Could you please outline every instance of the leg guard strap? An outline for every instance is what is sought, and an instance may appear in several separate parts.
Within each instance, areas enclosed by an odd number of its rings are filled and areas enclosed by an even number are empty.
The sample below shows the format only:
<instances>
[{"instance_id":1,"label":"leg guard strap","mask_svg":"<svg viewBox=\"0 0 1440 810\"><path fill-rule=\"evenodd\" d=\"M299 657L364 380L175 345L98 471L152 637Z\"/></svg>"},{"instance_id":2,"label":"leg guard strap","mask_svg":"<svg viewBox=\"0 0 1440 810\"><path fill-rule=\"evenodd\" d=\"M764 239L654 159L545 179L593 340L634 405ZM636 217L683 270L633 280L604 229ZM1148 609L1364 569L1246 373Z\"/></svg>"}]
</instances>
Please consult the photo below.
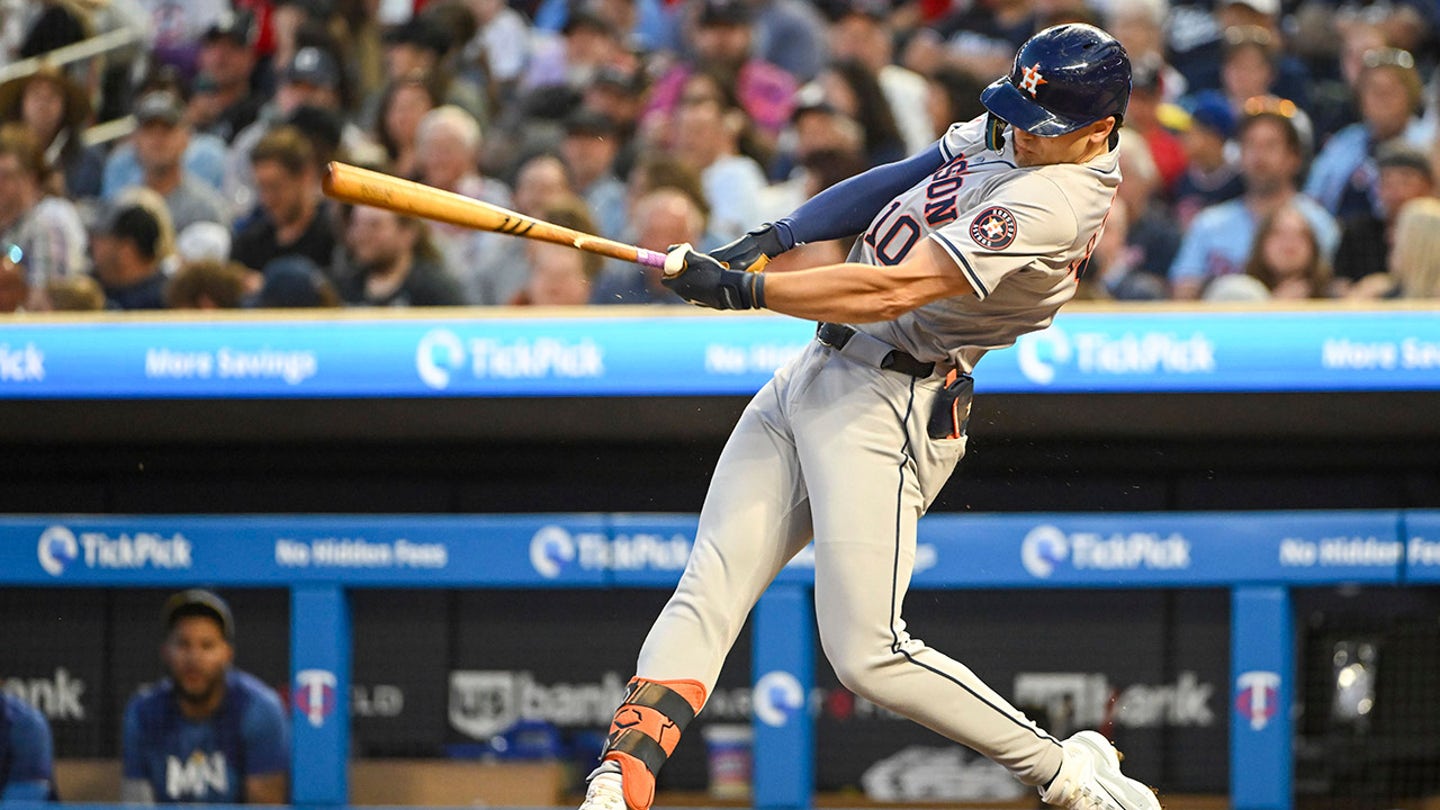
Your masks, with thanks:
<instances>
[{"instance_id":1,"label":"leg guard strap","mask_svg":"<svg viewBox=\"0 0 1440 810\"><path fill-rule=\"evenodd\" d=\"M636 677L629 683L626 696L616 712L601 759L619 764L626 803L631 810L648 810L653 801L656 776L678 743L682 733L706 701L706 689L699 683L691 680L653 681Z\"/></svg>"}]
</instances>

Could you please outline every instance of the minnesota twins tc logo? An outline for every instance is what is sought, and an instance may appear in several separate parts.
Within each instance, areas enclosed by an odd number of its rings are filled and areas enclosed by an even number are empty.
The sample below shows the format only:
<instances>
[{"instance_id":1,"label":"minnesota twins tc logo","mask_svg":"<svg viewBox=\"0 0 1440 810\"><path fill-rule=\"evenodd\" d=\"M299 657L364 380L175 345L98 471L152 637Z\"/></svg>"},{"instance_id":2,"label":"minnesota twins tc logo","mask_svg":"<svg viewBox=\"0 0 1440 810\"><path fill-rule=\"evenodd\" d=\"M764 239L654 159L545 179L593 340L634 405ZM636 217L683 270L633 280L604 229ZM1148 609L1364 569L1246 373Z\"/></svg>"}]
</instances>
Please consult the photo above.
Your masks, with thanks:
<instances>
[{"instance_id":1,"label":"minnesota twins tc logo","mask_svg":"<svg viewBox=\"0 0 1440 810\"><path fill-rule=\"evenodd\" d=\"M1041 73L1038 61L1034 66L1022 66L1023 75L1022 80L1019 84L1019 88L1028 92L1032 97L1035 97L1039 85L1047 83Z\"/></svg>"}]
</instances>

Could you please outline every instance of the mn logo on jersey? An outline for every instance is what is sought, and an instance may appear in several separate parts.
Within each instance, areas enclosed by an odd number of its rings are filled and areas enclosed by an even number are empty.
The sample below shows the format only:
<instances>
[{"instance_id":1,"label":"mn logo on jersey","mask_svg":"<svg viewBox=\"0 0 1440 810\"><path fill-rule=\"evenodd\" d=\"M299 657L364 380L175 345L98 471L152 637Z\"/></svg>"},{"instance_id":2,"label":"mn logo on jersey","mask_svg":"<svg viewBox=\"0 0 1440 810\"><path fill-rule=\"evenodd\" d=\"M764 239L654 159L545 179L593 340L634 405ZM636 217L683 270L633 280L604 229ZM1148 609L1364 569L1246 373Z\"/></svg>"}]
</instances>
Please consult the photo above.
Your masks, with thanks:
<instances>
[{"instance_id":1,"label":"mn logo on jersey","mask_svg":"<svg viewBox=\"0 0 1440 810\"><path fill-rule=\"evenodd\" d=\"M973 219L969 229L969 234L973 242L983 248L994 251L1002 250L1014 242L1017 232L1017 222L1015 216L1006 207L992 206L982 211Z\"/></svg>"},{"instance_id":2,"label":"mn logo on jersey","mask_svg":"<svg viewBox=\"0 0 1440 810\"><path fill-rule=\"evenodd\" d=\"M209 754L196 750L184 761L173 755L166 757L166 793L169 798L175 800L207 798L210 789L222 795L228 793L228 772L223 752L213 752Z\"/></svg>"},{"instance_id":3,"label":"mn logo on jersey","mask_svg":"<svg viewBox=\"0 0 1440 810\"><path fill-rule=\"evenodd\" d=\"M1038 62L1033 66L1022 66L1022 79L1019 84L1019 88L1028 92L1032 97L1035 97L1040 84L1048 83L1043 77L1040 70L1040 65Z\"/></svg>"}]
</instances>

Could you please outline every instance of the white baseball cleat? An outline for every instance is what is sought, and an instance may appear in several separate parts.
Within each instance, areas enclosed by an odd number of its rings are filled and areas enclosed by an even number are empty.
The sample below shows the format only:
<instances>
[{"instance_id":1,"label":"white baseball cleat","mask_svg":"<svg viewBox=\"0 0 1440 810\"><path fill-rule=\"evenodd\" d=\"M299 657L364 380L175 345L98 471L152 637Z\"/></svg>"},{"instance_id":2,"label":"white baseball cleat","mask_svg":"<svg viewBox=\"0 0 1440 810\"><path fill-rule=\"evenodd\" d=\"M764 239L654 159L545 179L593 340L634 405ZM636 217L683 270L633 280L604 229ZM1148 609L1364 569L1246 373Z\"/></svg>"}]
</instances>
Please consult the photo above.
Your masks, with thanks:
<instances>
[{"instance_id":1,"label":"white baseball cleat","mask_svg":"<svg viewBox=\"0 0 1440 810\"><path fill-rule=\"evenodd\" d=\"M1158 798L1148 786L1121 773L1119 756L1114 746L1099 732L1082 730L1064 741L1062 767L1048 789L1041 789L1041 798L1045 803L1070 810L1162 810Z\"/></svg>"},{"instance_id":2,"label":"white baseball cleat","mask_svg":"<svg viewBox=\"0 0 1440 810\"><path fill-rule=\"evenodd\" d=\"M623 792L620 773L599 773L590 781L585 799L578 810L627 810Z\"/></svg>"}]
</instances>

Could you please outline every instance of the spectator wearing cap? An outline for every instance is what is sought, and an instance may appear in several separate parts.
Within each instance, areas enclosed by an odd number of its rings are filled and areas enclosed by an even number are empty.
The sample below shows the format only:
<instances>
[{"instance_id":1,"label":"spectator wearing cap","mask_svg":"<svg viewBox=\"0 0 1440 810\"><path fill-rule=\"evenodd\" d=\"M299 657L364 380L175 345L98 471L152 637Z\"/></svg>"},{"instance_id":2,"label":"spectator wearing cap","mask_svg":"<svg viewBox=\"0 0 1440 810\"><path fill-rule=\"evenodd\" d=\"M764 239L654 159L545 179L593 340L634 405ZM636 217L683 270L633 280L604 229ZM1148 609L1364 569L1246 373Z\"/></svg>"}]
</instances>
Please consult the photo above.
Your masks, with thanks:
<instances>
[{"instance_id":1,"label":"spectator wearing cap","mask_svg":"<svg viewBox=\"0 0 1440 810\"><path fill-rule=\"evenodd\" d=\"M620 149L615 161L614 172L619 177L628 177L631 168L635 165L638 152L643 146L637 135L645 105L646 82L643 70L608 66L599 71L592 82L582 90L581 106L603 115L614 124Z\"/></svg>"},{"instance_id":2,"label":"spectator wearing cap","mask_svg":"<svg viewBox=\"0 0 1440 810\"><path fill-rule=\"evenodd\" d=\"M0 801L44 802L57 800L53 770L54 762L53 736L46 716L21 697L4 689L4 681L0 678ZM0 312L13 310L4 310L4 303L0 300ZM0 279L4 271L0 268Z\"/></svg>"},{"instance_id":3,"label":"spectator wearing cap","mask_svg":"<svg viewBox=\"0 0 1440 810\"><path fill-rule=\"evenodd\" d=\"M1298 191L1297 182L1304 160L1304 144L1293 119L1293 106L1286 104L1254 111L1243 119L1238 130L1241 172L1246 192L1240 197L1202 210L1194 219L1168 272L1173 298L1191 300L1199 297L1210 280L1243 271L1260 221L1284 205L1292 203L1309 221L1326 262L1333 258L1340 234L1337 222L1320 204Z\"/></svg>"},{"instance_id":4,"label":"spectator wearing cap","mask_svg":"<svg viewBox=\"0 0 1440 810\"><path fill-rule=\"evenodd\" d=\"M99 147L86 147L82 141L83 128L89 123L92 109L88 92L65 72L54 67L43 64L35 73L13 79L0 86L0 122L22 122L35 135L45 152L46 159L55 171L63 173L65 195L73 199L97 197L100 191L104 159Z\"/></svg>"},{"instance_id":5,"label":"spectator wearing cap","mask_svg":"<svg viewBox=\"0 0 1440 810\"><path fill-rule=\"evenodd\" d=\"M181 99L169 90L153 90L141 97L135 108L137 127L133 137L136 159L143 173L143 185L163 196L174 227L177 232L197 222L213 222L228 224L230 219L225 200L216 190L201 181L184 167L183 158L192 136Z\"/></svg>"},{"instance_id":6,"label":"spectator wearing cap","mask_svg":"<svg viewBox=\"0 0 1440 810\"><path fill-rule=\"evenodd\" d=\"M619 239L625 227L625 209L626 187L613 170L621 146L620 137L615 123L599 112L581 106L565 121L565 136L560 145L560 155L577 191L596 218L600 234L613 239Z\"/></svg>"},{"instance_id":7,"label":"spectator wearing cap","mask_svg":"<svg viewBox=\"0 0 1440 810\"><path fill-rule=\"evenodd\" d=\"M86 270L86 231L78 211L68 199L46 192L49 170L39 144L33 134L20 124L0 125L0 245L15 245L27 270L31 300L29 308L43 309L43 301L38 297L47 280L82 273Z\"/></svg>"},{"instance_id":8,"label":"spectator wearing cap","mask_svg":"<svg viewBox=\"0 0 1440 810\"><path fill-rule=\"evenodd\" d=\"M1403 208L1413 200L1435 197L1437 188L1432 166L1426 153L1405 143L1392 141L1377 150L1376 163L1378 174L1376 193L1380 214L1365 209L1343 220L1343 231L1335 262L1337 280L1343 288L1370 275L1387 272L1389 254L1393 245L1395 224Z\"/></svg>"},{"instance_id":9,"label":"spectator wearing cap","mask_svg":"<svg viewBox=\"0 0 1440 810\"><path fill-rule=\"evenodd\" d=\"M162 610L163 637L161 658L167 677L131 698L124 713L122 744L122 801L129 803L234 803L283 804L287 801L290 735L285 709L277 693L254 676L235 667L235 622L228 603L211 591L192 589L170 596Z\"/></svg>"},{"instance_id":10,"label":"spectator wearing cap","mask_svg":"<svg viewBox=\"0 0 1440 810\"><path fill-rule=\"evenodd\" d=\"M889 18L890 8L888 0L849 0L830 27L829 47L832 60L856 60L874 74L903 140L906 154L921 152L945 131L935 128L927 112L928 84L922 75L894 63L895 32Z\"/></svg>"},{"instance_id":11,"label":"spectator wearing cap","mask_svg":"<svg viewBox=\"0 0 1440 810\"><path fill-rule=\"evenodd\" d=\"M251 159L261 214L240 228L233 240L231 258L252 269L259 270L276 257L299 253L324 267L330 263L335 246L326 204L321 195L318 169L310 142L299 130L284 125L268 132L253 149Z\"/></svg>"},{"instance_id":12,"label":"spectator wearing cap","mask_svg":"<svg viewBox=\"0 0 1440 810\"><path fill-rule=\"evenodd\" d=\"M777 172L785 178L769 186L765 193L767 210L778 212L773 215L778 217L797 207L816 193L808 190L807 172L803 167L812 157L822 154L843 154L853 156L859 163L861 173L871 165L865 154L865 131L855 119L839 111L819 85L813 82L801 88L791 126L784 140L789 148L776 159ZM761 217L768 221L769 214Z\"/></svg>"},{"instance_id":13,"label":"spectator wearing cap","mask_svg":"<svg viewBox=\"0 0 1440 810\"><path fill-rule=\"evenodd\" d=\"M1347 219L1361 213L1383 216L1378 197L1378 170L1375 159L1378 149L1389 141L1398 140L1418 148L1426 146L1430 135L1419 116L1422 109L1422 84L1412 56L1408 51L1383 47L1367 53L1356 84L1356 97L1361 120L1340 130L1327 142L1314 161L1305 186L1306 191L1340 219Z\"/></svg>"},{"instance_id":14,"label":"spectator wearing cap","mask_svg":"<svg viewBox=\"0 0 1440 810\"><path fill-rule=\"evenodd\" d=\"M107 214L97 229L93 243L94 273L102 288L109 308L125 310L164 309L166 277L162 270L162 227L154 214L138 203L120 206Z\"/></svg>"},{"instance_id":15,"label":"spectator wearing cap","mask_svg":"<svg viewBox=\"0 0 1440 810\"><path fill-rule=\"evenodd\" d=\"M257 60L255 49L257 27L253 15L244 11L228 11L210 25L201 41L197 59L198 73L192 87L189 117L196 130L217 136L229 144L242 131L256 120L263 102L260 94L252 92Z\"/></svg>"},{"instance_id":16,"label":"spectator wearing cap","mask_svg":"<svg viewBox=\"0 0 1440 810\"><path fill-rule=\"evenodd\" d=\"M222 190L226 171L227 151L225 142L217 136L191 131L182 158L185 171L213 189ZM136 153L136 140L133 136L113 149L105 160L101 189L101 200L111 204L127 189L145 184L145 172ZM137 95L137 104L152 93L163 92L177 98L183 116L187 101L182 89L171 76L160 74L143 83ZM126 111L132 115L137 111L133 107Z\"/></svg>"},{"instance_id":17,"label":"spectator wearing cap","mask_svg":"<svg viewBox=\"0 0 1440 810\"><path fill-rule=\"evenodd\" d=\"M274 99L263 107L256 121L239 134L232 143L225 161L223 192L233 211L242 218L256 204L255 179L251 169L251 152L271 129L285 123L300 107L310 106L340 114L342 110L340 67L334 55L318 46L305 46L298 50L289 64L282 69ZM340 137L341 149L355 162L383 161L383 153L368 135L353 122L345 120Z\"/></svg>"},{"instance_id":18,"label":"spectator wearing cap","mask_svg":"<svg viewBox=\"0 0 1440 810\"><path fill-rule=\"evenodd\" d=\"M357 206L349 211L345 235L346 255L350 266L337 273L337 285L342 299L353 305L388 307L425 306L454 306L466 303L461 285L444 267L441 255L429 240L426 223L412 217L404 217L392 211L364 206ZM512 297L520 284L506 292ZM523 264L518 269L523 279Z\"/></svg>"},{"instance_id":19,"label":"spectator wearing cap","mask_svg":"<svg viewBox=\"0 0 1440 810\"><path fill-rule=\"evenodd\" d=\"M777 66L753 55L753 12L745 0L691 0L694 22L689 35L693 56L690 62L676 65L655 83L647 109L645 128L656 133L661 142L668 142L673 134L667 125L679 107L688 81L693 74L708 72L721 76L734 86L740 105L756 126L756 134L762 137L766 149L772 149L794 110L794 97L797 87L795 78Z\"/></svg>"},{"instance_id":20,"label":"spectator wearing cap","mask_svg":"<svg viewBox=\"0 0 1440 810\"><path fill-rule=\"evenodd\" d=\"M1237 161L1232 158L1228 145L1235 132L1235 116L1224 96L1218 90L1200 92L1188 100L1189 122L1181 137L1188 165L1175 186L1173 211L1178 224L1185 228L1201 209L1235 198L1244 191Z\"/></svg>"}]
</instances>

